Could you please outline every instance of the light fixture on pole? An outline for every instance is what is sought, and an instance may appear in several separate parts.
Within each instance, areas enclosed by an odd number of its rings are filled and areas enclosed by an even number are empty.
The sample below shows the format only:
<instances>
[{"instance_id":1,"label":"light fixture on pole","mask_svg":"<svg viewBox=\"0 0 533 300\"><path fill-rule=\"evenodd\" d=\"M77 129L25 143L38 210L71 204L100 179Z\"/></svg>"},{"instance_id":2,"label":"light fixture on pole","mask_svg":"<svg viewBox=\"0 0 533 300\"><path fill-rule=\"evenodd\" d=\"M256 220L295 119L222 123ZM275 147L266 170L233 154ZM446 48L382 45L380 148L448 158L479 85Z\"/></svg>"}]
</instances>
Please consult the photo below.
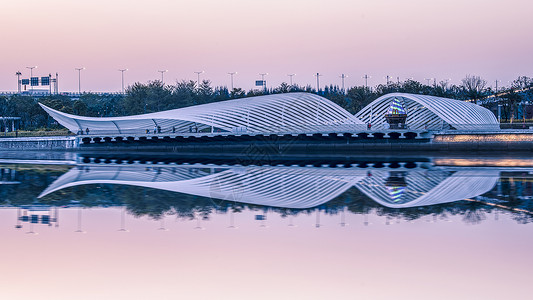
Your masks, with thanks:
<instances>
[{"instance_id":1,"label":"light fixture on pole","mask_svg":"<svg viewBox=\"0 0 533 300\"><path fill-rule=\"evenodd\" d=\"M293 76L297 75L295 74L288 74L287 76L291 77L290 78L290 85L292 88L293 84Z\"/></svg>"},{"instance_id":2,"label":"light fixture on pole","mask_svg":"<svg viewBox=\"0 0 533 300\"><path fill-rule=\"evenodd\" d=\"M264 76L268 75L268 73L259 73L260 77L261 75L263 88L266 92L266 81L264 80Z\"/></svg>"},{"instance_id":3,"label":"light fixture on pole","mask_svg":"<svg viewBox=\"0 0 533 300\"><path fill-rule=\"evenodd\" d=\"M345 78L349 77L348 76L344 74L341 74L340 78L342 79L342 91L344 95L345 93Z\"/></svg>"},{"instance_id":4,"label":"light fixture on pole","mask_svg":"<svg viewBox=\"0 0 533 300\"><path fill-rule=\"evenodd\" d=\"M121 72L122 84L122 94L124 94L124 72L128 70L129 69L118 69L120 70L117 70Z\"/></svg>"},{"instance_id":5,"label":"light fixture on pole","mask_svg":"<svg viewBox=\"0 0 533 300\"><path fill-rule=\"evenodd\" d=\"M496 95L498 92L498 83L502 81L500 80L495 80L495 91Z\"/></svg>"},{"instance_id":6,"label":"light fixture on pole","mask_svg":"<svg viewBox=\"0 0 533 300\"><path fill-rule=\"evenodd\" d=\"M33 94L33 84L31 84L31 81L33 77L32 72L34 68L37 68L37 66L28 66L30 67L25 67L29 69L30 69L30 80L31 94Z\"/></svg>"},{"instance_id":7,"label":"light fixture on pole","mask_svg":"<svg viewBox=\"0 0 533 300\"><path fill-rule=\"evenodd\" d=\"M199 87L200 83L200 74L204 73L204 71L196 71L193 73L197 74L197 87Z\"/></svg>"},{"instance_id":8,"label":"light fixture on pole","mask_svg":"<svg viewBox=\"0 0 533 300\"><path fill-rule=\"evenodd\" d=\"M427 80L427 85L430 86L430 81L434 79L432 78L425 78L426 82Z\"/></svg>"},{"instance_id":9,"label":"light fixture on pole","mask_svg":"<svg viewBox=\"0 0 533 300\"><path fill-rule=\"evenodd\" d=\"M81 95L81 70L83 70L86 68L84 67L81 68L76 68L74 69L78 71L78 94Z\"/></svg>"},{"instance_id":10,"label":"light fixture on pole","mask_svg":"<svg viewBox=\"0 0 533 300\"><path fill-rule=\"evenodd\" d=\"M234 87L233 82L233 77L236 73L237 75L237 72L229 72L228 74L230 75L231 79L231 91L229 92L233 91Z\"/></svg>"},{"instance_id":11,"label":"light fixture on pole","mask_svg":"<svg viewBox=\"0 0 533 300\"><path fill-rule=\"evenodd\" d=\"M21 85L20 76L23 74L19 71L17 71L15 75L17 76L17 88L19 95L21 92Z\"/></svg>"},{"instance_id":12,"label":"light fixture on pole","mask_svg":"<svg viewBox=\"0 0 533 300\"><path fill-rule=\"evenodd\" d=\"M365 88L368 89L368 79L372 77L366 74L361 78L365 79Z\"/></svg>"},{"instance_id":13,"label":"light fixture on pole","mask_svg":"<svg viewBox=\"0 0 533 300\"><path fill-rule=\"evenodd\" d=\"M161 82L164 86L164 73L169 71L167 70L158 70L159 73L161 73Z\"/></svg>"},{"instance_id":14,"label":"light fixture on pole","mask_svg":"<svg viewBox=\"0 0 533 300\"><path fill-rule=\"evenodd\" d=\"M319 77L322 76L324 76L318 73L317 73L313 76L316 76L317 80L317 94L321 93L320 92Z\"/></svg>"}]
</instances>

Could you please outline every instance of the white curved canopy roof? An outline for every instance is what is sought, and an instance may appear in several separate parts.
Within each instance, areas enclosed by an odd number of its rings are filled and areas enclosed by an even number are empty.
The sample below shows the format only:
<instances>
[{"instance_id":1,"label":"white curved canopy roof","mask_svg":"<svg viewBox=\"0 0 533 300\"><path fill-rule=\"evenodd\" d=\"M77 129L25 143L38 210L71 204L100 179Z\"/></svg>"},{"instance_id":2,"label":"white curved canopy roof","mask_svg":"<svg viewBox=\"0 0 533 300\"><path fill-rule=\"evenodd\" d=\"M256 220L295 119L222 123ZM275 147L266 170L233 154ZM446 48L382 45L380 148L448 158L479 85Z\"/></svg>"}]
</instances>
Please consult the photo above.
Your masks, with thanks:
<instances>
[{"instance_id":1,"label":"white curved canopy roof","mask_svg":"<svg viewBox=\"0 0 533 300\"><path fill-rule=\"evenodd\" d=\"M40 104L54 119L74 133L89 128L91 133L99 132L114 133L138 133L143 132L147 129L151 130L156 126L160 126L163 132L186 132L190 126L197 126L201 128L210 127L226 131L235 132L303 132L313 130L362 125L361 121L339 106L329 100L317 95L308 93L287 93L244 98L212 103L153 113L121 117L107 117L99 118L78 116L61 112Z\"/></svg>"},{"instance_id":2,"label":"white curved canopy roof","mask_svg":"<svg viewBox=\"0 0 533 300\"><path fill-rule=\"evenodd\" d=\"M375 100L360 111L355 116L365 123L371 123L373 128L378 129L387 122L384 116L387 112L392 102L395 98L403 101L404 106L407 111L407 117L406 124L412 129L445 129L454 128L458 130L499 130L499 122L493 113L487 109L475 104L463 101L432 96L402 93L392 93L383 96Z\"/></svg>"},{"instance_id":3,"label":"white curved canopy roof","mask_svg":"<svg viewBox=\"0 0 533 300\"><path fill-rule=\"evenodd\" d=\"M243 167L225 168L206 166L151 167L135 165L110 166L102 165L85 165L72 169L60 177L38 196L40 198L59 190L69 187L90 184L114 184L138 186L183 193L216 199L266 206L303 209L315 207L328 202L354 186L379 204L392 208L405 208L431 205L452 202L476 196L490 191L496 184L499 178L499 170L468 170L453 172L442 170L413 169L405 170L384 168L371 170L363 169L290 167ZM402 178L399 182L390 178Z\"/></svg>"}]
</instances>

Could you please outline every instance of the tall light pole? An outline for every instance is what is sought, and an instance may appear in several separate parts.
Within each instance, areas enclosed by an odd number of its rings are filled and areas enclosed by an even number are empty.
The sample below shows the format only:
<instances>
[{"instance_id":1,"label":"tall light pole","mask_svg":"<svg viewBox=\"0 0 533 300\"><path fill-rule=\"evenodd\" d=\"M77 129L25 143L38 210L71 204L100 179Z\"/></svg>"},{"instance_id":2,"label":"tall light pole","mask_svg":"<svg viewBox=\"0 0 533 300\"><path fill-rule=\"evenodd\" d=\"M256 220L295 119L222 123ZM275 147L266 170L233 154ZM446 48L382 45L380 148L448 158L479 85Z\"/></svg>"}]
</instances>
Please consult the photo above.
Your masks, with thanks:
<instances>
[{"instance_id":1,"label":"tall light pole","mask_svg":"<svg viewBox=\"0 0 533 300\"><path fill-rule=\"evenodd\" d=\"M38 67L36 66L30 66L25 68L31 69L30 70L30 82L31 94L33 94L33 85L31 84L31 80L33 76L32 73L33 69Z\"/></svg>"},{"instance_id":2,"label":"tall light pole","mask_svg":"<svg viewBox=\"0 0 533 300\"><path fill-rule=\"evenodd\" d=\"M496 95L498 92L498 82L501 82L501 80L495 80L495 91Z\"/></svg>"},{"instance_id":3,"label":"tall light pole","mask_svg":"<svg viewBox=\"0 0 533 300\"><path fill-rule=\"evenodd\" d=\"M169 71L167 70L158 70L159 73L161 73L161 82L164 86L164 73Z\"/></svg>"},{"instance_id":4,"label":"tall light pole","mask_svg":"<svg viewBox=\"0 0 533 300\"><path fill-rule=\"evenodd\" d=\"M324 76L318 73L317 73L313 76L316 76L317 80L317 94L319 94L320 88L319 81L319 77L322 76Z\"/></svg>"},{"instance_id":5,"label":"tall light pole","mask_svg":"<svg viewBox=\"0 0 533 300\"><path fill-rule=\"evenodd\" d=\"M390 80L391 76L387 75L385 76L386 80L386 85L389 86L390 82Z\"/></svg>"},{"instance_id":6,"label":"tall light pole","mask_svg":"<svg viewBox=\"0 0 533 300\"><path fill-rule=\"evenodd\" d=\"M200 74L204 73L204 71L195 71L194 73L198 74L197 75L197 87L199 87L200 83Z\"/></svg>"},{"instance_id":7,"label":"tall light pole","mask_svg":"<svg viewBox=\"0 0 533 300\"><path fill-rule=\"evenodd\" d=\"M20 76L23 74L19 71L17 71L15 75L17 76L17 88L19 95L21 92L21 85Z\"/></svg>"},{"instance_id":8,"label":"tall light pole","mask_svg":"<svg viewBox=\"0 0 533 300\"><path fill-rule=\"evenodd\" d=\"M365 80L365 88L368 89L368 79L372 77L368 75L366 73L362 78L366 79Z\"/></svg>"},{"instance_id":9,"label":"tall light pole","mask_svg":"<svg viewBox=\"0 0 533 300\"><path fill-rule=\"evenodd\" d=\"M236 73L237 75L237 72L229 72L228 74L230 75L231 79L231 91L229 92L233 91L234 87L233 82L233 77Z\"/></svg>"},{"instance_id":10,"label":"tall light pole","mask_svg":"<svg viewBox=\"0 0 533 300\"><path fill-rule=\"evenodd\" d=\"M348 77L344 74L341 74L340 78L342 79L342 91L344 95L345 93L345 78L346 78Z\"/></svg>"},{"instance_id":11,"label":"tall light pole","mask_svg":"<svg viewBox=\"0 0 533 300\"><path fill-rule=\"evenodd\" d=\"M262 79L262 83L264 91L266 91L266 83L264 79L265 76L269 74L267 73L259 73L259 75L260 75Z\"/></svg>"},{"instance_id":12,"label":"tall light pole","mask_svg":"<svg viewBox=\"0 0 533 300\"><path fill-rule=\"evenodd\" d=\"M80 68L76 68L74 69L78 71L79 78L78 79L78 92L80 96L81 94L81 70L83 70L86 68L84 67Z\"/></svg>"},{"instance_id":13,"label":"tall light pole","mask_svg":"<svg viewBox=\"0 0 533 300\"><path fill-rule=\"evenodd\" d=\"M427 80L427 85L430 86L430 81L434 78L425 78L426 82Z\"/></svg>"},{"instance_id":14,"label":"tall light pole","mask_svg":"<svg viewBox=\"0 0 533 300\"><path fill-rule=\"evenodd\" d=\"M292 88L293 84L293 76L297 75L295 74L288 74L287 76L291 77L290 78L290 85Z\"/></svg>"},{"instance_id":15,"label":"tall light pole","mask_svg":"<svg viewBox=\"0 0 533 300\"><path fill-rule=\"evenodd\" d=\"M122 94L124 94L124 72L128 70L129 69L118 69L120 70L117 70L121 72L122 86Z\"/></svg>"}]
</instances>

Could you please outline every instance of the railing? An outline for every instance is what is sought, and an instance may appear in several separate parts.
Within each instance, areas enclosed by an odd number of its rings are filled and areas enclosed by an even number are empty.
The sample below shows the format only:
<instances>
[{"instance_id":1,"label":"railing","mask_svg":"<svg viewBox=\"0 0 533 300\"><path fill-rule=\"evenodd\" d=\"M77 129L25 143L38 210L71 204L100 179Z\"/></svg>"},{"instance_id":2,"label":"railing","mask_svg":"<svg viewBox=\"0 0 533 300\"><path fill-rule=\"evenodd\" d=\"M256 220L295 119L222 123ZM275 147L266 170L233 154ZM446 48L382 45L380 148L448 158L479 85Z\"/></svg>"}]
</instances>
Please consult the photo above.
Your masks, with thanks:
<instances>
[{"instance_id":1,"label":"railing","mask_svg":"<svg viewBox=\"0 0 533 300\"><path fill-rule=\"evenodd\" d=\"M469 131L495 131L499 129L497 124L474 125L468 124L452 124L451 126L447 124L441 125L411 124L403 125L399 128L391 128L385 124L372 125L370 126L363 124L333 124L329 125L288 126L271 126L263 128L261 130L243 127L237 127L230 131L215 129L211 133L211 128L203 128L197 131L194 129L191 131L182 129L178 130L175 128L162 128L156 132L148 129L121 129L119 133L118 130L98 130L90 129L89 132L77 132L81 136L88 135L93 136L97 135L108 136L125 136L129 135L136 136L152 136L169 135L188 136L211 135L255 135L262 134L266 135L275 134L319 134L342 133L358 133L365 132L369 133L378 132L400 132L415 131L419 132L432 131L457 131L453 128L461 129L467 127ZM529 126L524 128L529 130Z\"/></svg>"},{"instance_id":2,"label":"railing","mask_svg":"<svg viewBox=\"0 0 533 300\"><path fill-rule=\"evenodd\" d=\"M203 128L197 132L194 129L191 133L189 130L176 130L176 128L161 128L160 132L154 133L153 130L139 129L133 129L121 130L120 134L117 130L112 131L108 130L89 130L89 134L85 131L77 133L78 137L88 135L93 136L97 135L106 136L121 136L130 135L134 136L173 135L189 136L210 135L251 135L264 134L268 135L273 134L318 134L341 133L379 132L434 131L456 131L448 125L443 126L439 125L409 124L402 126L404 128L391 128L383 124L372 125L370 126L362 124L334 124L330 125L318 125L300 126L296 127L292 126L273 126L259 130L251 130L245 127L236 128L232 131L224 131L215 128L212 133L210 128ZM4 132L0 133L0 138L25 137L60 136L72 136L77 135L65 130L56 130L52 131L32 131ZM530 130L533 132L533 123L501 123L501 129ZM467 125L471 131L491 131L498 130L493 123L485 125ZM453 127L462 127L461 124L452 124Z\"/></svg>"},{"instance_id":3,"label":"railing","mask_svg":"<svg viewBox=\"0 0 533 300\"><path fill-rule=\"evenodd\" d=\"M53 131L15 131L7 132L0 133L0 138L26 137L33 137L54 136L74 136L74 134L69 131L63 130L57 130Z\"/></svg>"}]
</instances>

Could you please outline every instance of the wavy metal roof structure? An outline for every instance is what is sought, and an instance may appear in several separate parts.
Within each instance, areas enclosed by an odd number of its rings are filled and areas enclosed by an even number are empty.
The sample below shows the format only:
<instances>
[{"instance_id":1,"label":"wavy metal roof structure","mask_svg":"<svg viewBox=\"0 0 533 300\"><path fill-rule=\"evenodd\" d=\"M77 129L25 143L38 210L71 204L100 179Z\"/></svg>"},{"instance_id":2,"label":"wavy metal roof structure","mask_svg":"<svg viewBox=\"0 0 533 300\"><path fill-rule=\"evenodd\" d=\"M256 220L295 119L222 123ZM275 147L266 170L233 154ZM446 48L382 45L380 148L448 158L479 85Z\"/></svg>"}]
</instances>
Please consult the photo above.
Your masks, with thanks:
<instances>
[{"instance_id":1,"label":"wavy metal roof structure","mask_svg":"<svg viewBox=\"0 0 533 300\"><path fill-rule=\"evenodd\" d=\"M395 99L402 100L407 113L407 118L406 123L410 129L444 129L471 130L498 130L500 129L498 120L491 111L478 105L463 101L432 96L414 94L398 93L392 93L383 96L373 101L355 115L358 118L363 122L372 124L372 128L378 129L386 123L384 116L387 112Z\"/></svg>"},{"instance_id":2,"label":"wavy metal roof structure","mask_svg":"<svg viewBox=\"0 0 533 300\"><path fill-rule=\"evenodd\" d=\"M336 104L318 95L307 93L287 93L244 98L187 107L178 109L146 114L121 117L105 117L99 118L78 116L61 112L40 104L42 108L61 124L74 133L89 128L91 133L101 132L122 134L127 133L140 133L158 126L165 132L187 132L190 126L196 126L200 129L209 128L232 132L302 132L323 129L330 130L340 126L364 125L361 121Z\"/></svg>"},{"instance_id":3,"label":"wavy metal roof structure","mask_svg":"<svg viewBox=\"0 0 533 300\"><path fill-rule=\"evenodd\" d=\"M301 209L316 207L333 199L354 186L379 204L392 208L406 208L452 202L479 195L489 191L495 186L499 178L499 170L473 170L452 172L444 170L408 169L375 169L370 171L365 169L285 167L240 167L226 168L203 166L150 167L131 165L118 166L96 165L82 165L69 171L60 177L41 193L40 198L59 190L69 187L90 184L114 184L138 186L183 193L216 199L266 206Z\"/></svg>"}]
</instances>

